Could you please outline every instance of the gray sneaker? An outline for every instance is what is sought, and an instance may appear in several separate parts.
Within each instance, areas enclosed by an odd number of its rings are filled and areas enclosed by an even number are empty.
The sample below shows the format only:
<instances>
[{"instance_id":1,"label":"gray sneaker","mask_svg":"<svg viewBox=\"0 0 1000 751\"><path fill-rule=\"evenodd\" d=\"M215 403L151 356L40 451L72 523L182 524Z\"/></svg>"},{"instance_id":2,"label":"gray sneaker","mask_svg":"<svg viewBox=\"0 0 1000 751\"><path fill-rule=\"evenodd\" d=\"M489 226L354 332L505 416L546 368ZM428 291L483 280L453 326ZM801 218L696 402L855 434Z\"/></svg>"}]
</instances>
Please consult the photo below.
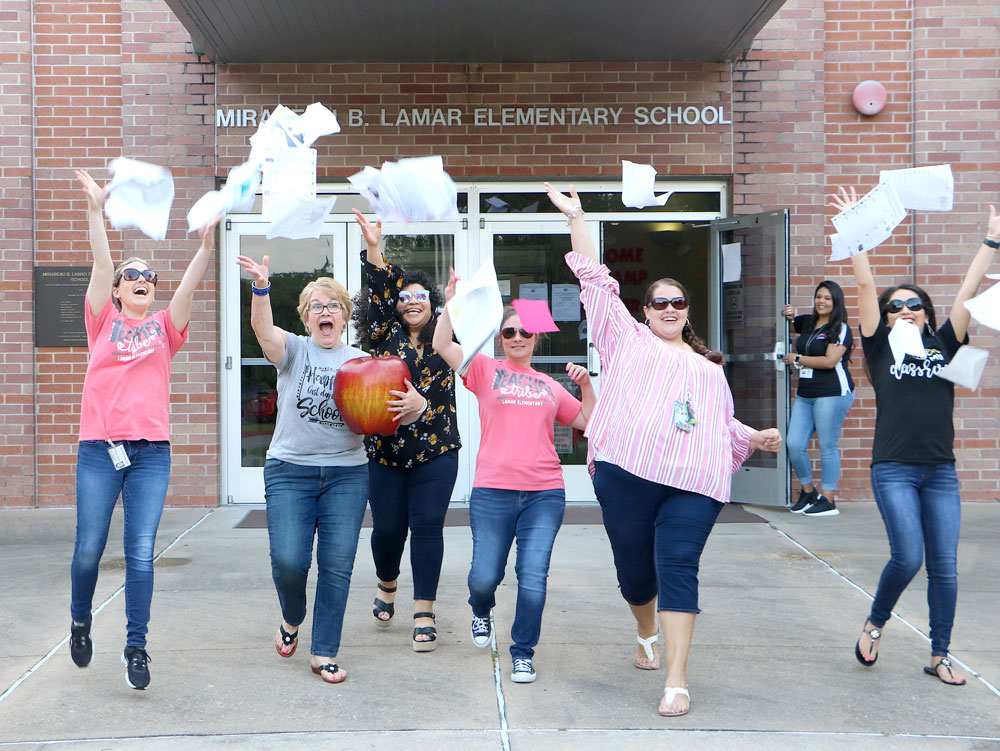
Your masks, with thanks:
<instances>
[{"instance_id":1,"label":"gray sneaker","mask_svg":"<svg viewBox=\"0 0 1000 751\"><path fill-rule=\"evenodd\" d=\"M830 516L839 515L839 511L836 507L835 502L821 495L814 503L803 511L803 515L811 517Z\"/></svg>"},{"instance_id":2,"label":"gray sneaker","mask_svg":"<svg viewBox=\"0 0 1000 751\"><path fill-rule=\"evenodd\" d=\"M818 497L818 492L814 487L814 490L808 493L801 488L796 504L789 508L790 512L799 514L803 512L817 501Z\"/></svg>"}]
</instances>

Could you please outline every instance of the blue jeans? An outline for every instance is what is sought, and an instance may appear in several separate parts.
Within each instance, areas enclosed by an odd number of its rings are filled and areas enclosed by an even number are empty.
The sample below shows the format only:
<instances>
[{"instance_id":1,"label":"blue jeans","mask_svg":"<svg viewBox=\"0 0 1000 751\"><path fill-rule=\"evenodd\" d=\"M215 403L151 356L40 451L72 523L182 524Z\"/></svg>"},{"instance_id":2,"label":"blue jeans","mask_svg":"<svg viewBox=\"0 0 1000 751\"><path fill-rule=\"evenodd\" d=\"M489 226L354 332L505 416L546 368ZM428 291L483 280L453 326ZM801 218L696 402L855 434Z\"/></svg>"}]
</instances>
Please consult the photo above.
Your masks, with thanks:
<instances>
[{"instance_id":1,"label":"blue jeans","mask_svg":"<svg viewBox=\"0 0 1000 751\"><path fill-rule=\"evenodd\" d=\"M798 396L794 401L787 429L786 445L790 461L801 485L813 484L812 466L807 450L812 434L816 433L819 445L822 470L822 487L824 491L833 492L838 488L840 473L839 439L843 423L854 399L854 392L846 395L812 398Z\"/></svg>"},{"instance_id":2,"label":"blue jeans","mask_svg":"<svg viewBox=\"0 0 1000 751\"><path fill-rule=\"evenodd\" d=\"M381 581L394 582L400 574L400 562L409 529L410 534L410 558L413 582L413 599L435 601L444 552L443 528L458 470L458 451L448 451L408 469L388 466L369 460L370 499L373 521L371 545L377 576Z\"/></svg>"},{"instance_id":3,"label":"blue jeans","mask_svg":"<svg viewBox=\"0 0 1000 751\"><path fill-rule=\"evenodd\" d=\"M944 656L948 654L957 598L957 554L961 512L958 481L954 464L918 465L893 462L880 462L871 467L872 488L889 540L891 558L883 570L869 618L873 625L881 628L889 620L893 608L904 590L919 570L925 550L928 581L928 600L932 656Z\"/></svg>"},{"instance_id":4,"label":"blue jeans","mask_svg":"<svg viewBox=\"0 0 1000 751\"><path fill-rule=\"evenodd\" d=\"M71 567L71 615L74 621L87 622L91 619L93 597L98 577L100 561L106 545L113 511L120 494L124 511L125 592L127 627L127 647L145 647L153 588L153 558L155 538L165 501L171 465L169 441L121 441L131 464L126 469L116 470L108 453L109 444L104 441L90 440L79 443L76 477L76 536Z\"/></svg>"},{"instance_id":5,"label":"blue jeans","mask_svg":"<svg viewBox=\"0 0 1000 751\"><path fill-rule=\"evenodd\" d=\"M701 553L724 503L705 496L643 479L609 462L597 461L594 482L595 492L601 506L604 524L611 546L622 596L631 605L643 605L658 597L657 611L698 613L698 575Z\"/></svg>"},{"instance_id":6,"label":"blue jeans","mask_svg":"<svg viewBox=\"0 0 1000 751\"><path fill-rule=\"evenodd\" d=\"M293 627L301 624L306 614L306 583L312 559L313 538L318 535L316 547L317 575L311 646L312 654L334 658L338 654L344 615L358 542L368 494L368 473L366 465L320 467L299 465L268 458L264 470L265 496L272 574L284 620Z\"/></svg>"},{"instance_id":7,"label":"blue jeans","mask_svg":"<svg viewBox=\"0 0 1000 751\"><path fill-rule=\"evenodd\" d=\"M495 604L495 591L504 578L506 564L512 541L517 538L515 571L518 583L515 615L511 631L512 644L510 650L512 658L532 658L539 639L546 594L547 578L553 544L562 521L565 508L565 491L561 489L526 491L473 487L470 497L470 521L473 538L473 556L468 581L470 596L468 601L475 616L486 617Z\"/></svg>"}]
</instances>

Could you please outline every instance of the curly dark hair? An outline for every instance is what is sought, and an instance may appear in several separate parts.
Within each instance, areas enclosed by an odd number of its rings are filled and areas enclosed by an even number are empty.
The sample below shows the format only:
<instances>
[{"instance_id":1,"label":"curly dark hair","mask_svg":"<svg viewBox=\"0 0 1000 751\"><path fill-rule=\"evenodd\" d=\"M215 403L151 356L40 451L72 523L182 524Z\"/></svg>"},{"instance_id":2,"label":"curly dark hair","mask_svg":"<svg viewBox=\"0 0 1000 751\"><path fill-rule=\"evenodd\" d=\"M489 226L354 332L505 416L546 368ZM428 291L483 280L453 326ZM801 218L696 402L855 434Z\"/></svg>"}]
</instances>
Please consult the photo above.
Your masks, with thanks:
<instances>
[{"instance_id":1,"label":"curly dark hair","mask_svg":"<svg viewBox=\"0 0 1000 751\"><path fill-rule=\"evenodd\" d=\"M716 364L722 364L724 359L722 353L708 348L701 338L696 335L689 319L688 318L682 331L682 340L690 346L694 352L703 356L710 361ZM678 288L687 300L690 306L691 298L685 287L679 282L671 278L661 278L650 284L645 293L643 307L649 307L652 302L655 289L662 285L669 285Z\"/></svg>"},{"instance_id":2,"label":"curly dark hair","mask_svg":"<svg viewBox=\"0 0 1000 751\"><path fill-rule=\"evenodd\" d=\"M431 314L429 321L420 331L419 340L422 345L431 345L438 315L445 305L444 298L437 286L428 274L420 269L403 270L401 280L397 287L397 295L393 298L394 314L401 325L408 330L407 326L395 309L395 303L398 298L398 291L416 283L428 291ZM354 312L352 317L361 347L370 350L373 346L370 336L371 326L376 320L371 301L371 290L366 284L354 297Z\"/></svg>"}]
</instances>

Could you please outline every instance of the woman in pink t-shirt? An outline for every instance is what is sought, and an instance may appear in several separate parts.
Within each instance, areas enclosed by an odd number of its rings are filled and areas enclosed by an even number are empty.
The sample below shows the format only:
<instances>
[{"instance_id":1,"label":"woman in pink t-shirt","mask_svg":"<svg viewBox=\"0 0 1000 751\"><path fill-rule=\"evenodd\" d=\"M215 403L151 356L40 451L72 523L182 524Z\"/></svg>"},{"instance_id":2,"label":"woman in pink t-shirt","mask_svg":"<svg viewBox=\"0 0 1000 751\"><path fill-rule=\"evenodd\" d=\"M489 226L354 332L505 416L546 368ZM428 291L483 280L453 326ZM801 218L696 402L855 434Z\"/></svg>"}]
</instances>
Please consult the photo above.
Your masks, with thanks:
<instances>
[{"instance_id":1,"label":"woman in pink t-shirt","mask_svg":"<svg viewBox=\"0 0 1000 751\"><path fill-rule=\"evenodd\" d=\"M501 338L506 360L498 360L478 353L460 375L478 399L482 432L470 502L470 522L474 543L472 563L468 581L472 611L472 638L477 647L487 647L492 639L490 612L495 604L495 592L503 578L510 547L518 539L515 569L518 581L516 612L511 630L512 681L527 684L536 679L532 658L540 633L552 547L564 514L565 496L561 467L554 445L554 421L583 431L596 399L586 368L568 362L568 376L582 388L582 404L554 379L530 367L538 335L525 330L516 311L507 308L502 319ZM432 346L456 372L464 360L462 347L455 341L447 307L438 319ZM453 270L445 293L448 300L454 295L456 278Z\"/></svg>"},{"instance_id":2,"label":"woman in pink t-shirt","mask_svg":"<svg viewBox=\"0 0 1000 751\"><path fill-rule=\"evenodd\" d=\"M145 648L153 585L153 552L156 534L165 500L170 471L169 388L171 359L186 340L194 292L203 277L213 251L216 221L198 231L202 239L167 308L150 314L156 295L158 277L141 258L130 258L114 268L103 215L105 192L86 172L75 171L87 200L93 267L86 295L85 318L90 356L83 389L76 483L77 531L71 570L72 589L70 650L74 663L81 668L89 665L94 651L91 636L92 602L113 511L120 494L124 511L125 584L127 639L122 659L129 687L143 690L149 685L148 655Z\"/></svg>"}]
</instances>

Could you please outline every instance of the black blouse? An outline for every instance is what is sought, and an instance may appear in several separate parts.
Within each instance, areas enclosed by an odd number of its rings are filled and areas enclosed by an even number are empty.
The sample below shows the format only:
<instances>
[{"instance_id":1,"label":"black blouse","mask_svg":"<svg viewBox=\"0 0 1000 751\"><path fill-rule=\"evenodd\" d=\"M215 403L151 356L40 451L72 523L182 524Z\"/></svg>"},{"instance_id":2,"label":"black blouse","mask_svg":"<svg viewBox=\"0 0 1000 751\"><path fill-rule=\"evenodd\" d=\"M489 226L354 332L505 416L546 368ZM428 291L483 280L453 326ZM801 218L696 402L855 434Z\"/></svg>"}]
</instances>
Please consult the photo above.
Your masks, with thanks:
<instances>
[{"instance_id":1,"label":"black blouse","mask_svg":"<svg viewBox=\"0 0 1000 751\"><path fill-rule=\"evenodd\" d=\"M401 425L392 436L375 435L366 437L365 443L369 458L382 464L402 468L411 468L447 451L460 449L461 443L457 427L454 371L428 344L424 344L424 355L420 356L411 342L408 330L396 317L396 306L404 272L386 261L386 268L380 269L367 261L366 252L362 250L361 258L370 294L372 316L368 331L374 353L378 355L397 355L407 363L414 388L427 399L428 408L417 421L409 425Z\"/></svg>"}]
</instances>

